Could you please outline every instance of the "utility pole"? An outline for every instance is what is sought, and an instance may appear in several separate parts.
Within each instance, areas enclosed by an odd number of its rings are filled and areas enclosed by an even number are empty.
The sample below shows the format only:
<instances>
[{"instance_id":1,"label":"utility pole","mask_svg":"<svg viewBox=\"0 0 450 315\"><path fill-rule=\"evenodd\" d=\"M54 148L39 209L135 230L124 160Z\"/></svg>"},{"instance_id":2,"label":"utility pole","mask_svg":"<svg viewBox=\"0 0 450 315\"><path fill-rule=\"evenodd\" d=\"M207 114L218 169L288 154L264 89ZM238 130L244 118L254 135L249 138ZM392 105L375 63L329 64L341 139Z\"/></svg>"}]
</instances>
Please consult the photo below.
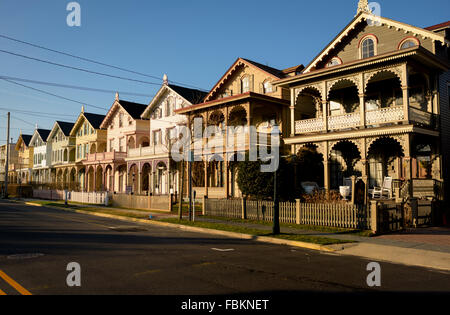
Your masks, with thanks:
<instances>
[{"instance_id":1,"label":"utility pole","mask_svg":"<svg viewBox=\"0 0 450 315\"><path fill-rule=\"evenodd\" d=\"M181 178L179 198L179 211L178 209L179 220L182 220L182 211L183 199L184 185L184 181L185 177L184 174L185 170L184 165L185 161L182 160L180 163L181 163Z\"/></svg>"},{"instance_id":2,"label":"utility pole","mask_svg":"<svg viewBox=\"0 0 450 315\"><path fill-rule=\"evenodd\" d=\"M279 213L279 202L277 190L277 169L274 173L274 202L273 221L273 225L272 232L275 236L276 235L280 234Z\"/></svg>"},{"instance_id":3,"label":"utility pole","mask_svg":"<svg viewBox=\"0 0 450 315\"><path fill-rule=\"evenodd\" d=\"M192 192L192 162L194 153L193 150L189 157L188 165L188 169L189 187L189 221L192 221Z\"/></svg>"},{"instance_id":4,"label":"utility pole","mask_svg":"<svg viewBox=\"0 0 450 315\"><path fill-rule=\"evenodd\" d=\"M8 175L9 165L10 146L9 142L10 130L10 112L8 112L7 115L7 135L6 154L5 174L5 194L4 196L6 200L8 197L8 179L9 173Z\"/></svg>"}]
</instances>

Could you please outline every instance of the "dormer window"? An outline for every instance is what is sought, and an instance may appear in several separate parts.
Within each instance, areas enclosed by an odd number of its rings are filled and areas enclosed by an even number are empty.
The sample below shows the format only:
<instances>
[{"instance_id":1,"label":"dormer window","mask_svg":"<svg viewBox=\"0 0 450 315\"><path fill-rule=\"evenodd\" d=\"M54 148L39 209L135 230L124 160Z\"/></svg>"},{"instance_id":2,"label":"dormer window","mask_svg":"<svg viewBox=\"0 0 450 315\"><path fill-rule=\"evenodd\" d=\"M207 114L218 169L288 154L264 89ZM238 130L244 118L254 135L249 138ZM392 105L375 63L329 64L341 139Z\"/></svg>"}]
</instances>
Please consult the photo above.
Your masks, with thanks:
<instances>
[{"instance_id":1,"label":"dormer window","mask_svg":"<svg viewBox=\"0 0 450 315\"><path fill-rule=\"evenodd\" d=\"M360 58L363 59L372 57L376 55L377 55L377 46L378 40L376 36L371 34L369 34L362 38L360 42L359 49L360 47Z\"/></svg>"}]
</instances>

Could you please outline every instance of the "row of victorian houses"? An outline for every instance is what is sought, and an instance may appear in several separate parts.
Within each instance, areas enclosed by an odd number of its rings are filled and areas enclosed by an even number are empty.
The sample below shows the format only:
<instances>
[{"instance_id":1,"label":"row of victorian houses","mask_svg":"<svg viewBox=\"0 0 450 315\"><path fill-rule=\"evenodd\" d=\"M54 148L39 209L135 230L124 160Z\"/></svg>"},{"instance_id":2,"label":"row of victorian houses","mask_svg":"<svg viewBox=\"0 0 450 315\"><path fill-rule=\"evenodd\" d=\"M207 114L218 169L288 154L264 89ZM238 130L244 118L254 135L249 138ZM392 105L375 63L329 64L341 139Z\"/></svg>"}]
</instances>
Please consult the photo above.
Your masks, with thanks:
<instances>
[{"instance_id":1,"label":"row of victorian houses","mask_svg":"<svg viewBox=\"0 0 450 315\"><path fill-rule=\"evenodd\" d=\"M245 135L245 144L236 150L235 138L227 134L226 126L255 126L259 134L267 134L275 124L280 127L283 146L293 155L306 146L322 154L324 167L323 182L318 184L328 189L338 189L345 176L354 175L365 180L369 187L381 185L385 176L393 177L400 186L412 179L430 180L441 185L449 180L450 144L450 70L450 21L427 28L422 28L385 18L371 15L366 1L360 1L357 16L306 66L300 65L285 69L278 69L239 57L208 93L171 84L165 75L161 88L149 104L139 104L121 99L118 94L106 115L91 114L82 110L76 122L56 121L51 130L38 129L31 135L20 134L11 157L9 181L13 183L25 183L54 184L61 188L88 191L132 192L136 194L179 194L182 178L180 165L172 160L170 150L171 142L178 137L181 125L192 129L194 118L201 118L205 126L217 126L225 135L224 151L220 154L203 154L201 160L193 163L193 182L197 195L221 198L239 196L239 190L236 184L236 162L239 155L248 151L249 135Z\"/></svg>"}]
</instances>

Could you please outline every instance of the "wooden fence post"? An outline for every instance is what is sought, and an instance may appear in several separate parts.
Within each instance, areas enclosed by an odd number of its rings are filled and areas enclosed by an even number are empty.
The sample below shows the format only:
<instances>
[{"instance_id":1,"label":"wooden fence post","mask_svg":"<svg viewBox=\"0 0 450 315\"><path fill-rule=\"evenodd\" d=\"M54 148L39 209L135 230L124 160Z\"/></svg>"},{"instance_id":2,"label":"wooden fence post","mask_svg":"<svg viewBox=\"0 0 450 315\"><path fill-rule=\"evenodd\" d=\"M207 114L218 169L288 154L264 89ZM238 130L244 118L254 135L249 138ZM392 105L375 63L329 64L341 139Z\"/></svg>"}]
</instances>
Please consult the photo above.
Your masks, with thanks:
<instances>
[{"instance_id":1,"label":"wooden fence post","mask_svg":"<svg viewBox=\"0 0 450 315\"><path fill-rule=\"evenodd\" d=\"M203 196L202 211L202 215L205 216L207 215L207 208L206 204L207 200L207 196L205 195Z\"/></svg>"},{"instance_id":2,"label":"wooden fence post","mask_svg":"<svg viewBox=\"0 0 450 315\"><path fill-rule=\"evenodd\" d=\"M379 232L378 225L379 221L378 218L379 212L378 201L371 201L370 204L370 220L371 220L370 224L372 232L375 234L378 232Z\"/></svg>"},{"instance_id":3,"label":"wooden fence post","mask_svg":"<svg viewBox=\"0 0 450 315\"><path fill-rule=\"evenodd\" d=\"M173 193L170 193L169 196L169 212L172 212L173 208L172 210L172 203Z\"/></svg>"},{"instance_id":4,"label":"wooden fence post","mask_svg":"<svg viewBox=\"0 0 450 315\"><path fill-rule=\"evenodd\" d=\"M241 198L241 203L242 215L242 219L247 219L246 203L246 199L245 198Z\"/></svg>"},{"instance_id":5,"label":"wooden fence post","mask_svg":"<svg viewBox=\"0 0 450 315\"><path fill-rule=\"evenodd\" d=\"M301 203L300 199L296 199L296 224L301 224Z\"/></svg>"},{"instance_id":6,"label":"wooden fence post","mask_svg":"<svg viewBox=\"0 0 450 315\"><path fill-rule=\"evenodd\" d=\"M351 204L354 205L355 203L355 199L356 193L355 189L356 187L355 183L356 185L356 176L352 175L354 176L351 176Z\"/></svg>"}]
</instances>

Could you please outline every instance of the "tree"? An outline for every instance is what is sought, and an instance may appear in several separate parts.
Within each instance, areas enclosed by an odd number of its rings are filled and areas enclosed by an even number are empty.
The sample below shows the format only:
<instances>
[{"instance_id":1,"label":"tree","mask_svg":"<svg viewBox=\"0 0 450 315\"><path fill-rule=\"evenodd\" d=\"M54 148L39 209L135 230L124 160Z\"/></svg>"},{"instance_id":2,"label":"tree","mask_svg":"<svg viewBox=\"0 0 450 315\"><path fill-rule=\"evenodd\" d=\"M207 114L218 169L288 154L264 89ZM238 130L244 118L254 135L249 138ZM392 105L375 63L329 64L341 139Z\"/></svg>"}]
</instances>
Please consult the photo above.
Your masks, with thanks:
<instances>
[{"instance_id":1,"label":"tree","mask_svg":"<svg viewBox=\"0 0 450 315\"><path fill-rule=\"evenodd\" d=\"M248 153L245 161L236 163L237 167L237 183L243 195L247 198L251 197L259 199L272 199L274 196L274 172L261 172L261 165L264 163L260 161L248 161ZM280 163L277 172L277 189L280 200L290 200L295 199L298 194L295 190L295 181L294 170L295 160L290 158L280 158Z\"/></svg>"},{"instance_id":2,"label":"tree","mask_svg":"<svg viewBox=\"0 0 450 315\"><path fill-rule=\"evenodd\" d=\"M307 146L300 149L297 154L296 158L297 176L298 184L304 181L309 181L316 182L320 185L324 184L323 183L323 176L324 172L323 161L323 155L317 152L316 147L309 147Z\"/></svg>"}]
</instances>

